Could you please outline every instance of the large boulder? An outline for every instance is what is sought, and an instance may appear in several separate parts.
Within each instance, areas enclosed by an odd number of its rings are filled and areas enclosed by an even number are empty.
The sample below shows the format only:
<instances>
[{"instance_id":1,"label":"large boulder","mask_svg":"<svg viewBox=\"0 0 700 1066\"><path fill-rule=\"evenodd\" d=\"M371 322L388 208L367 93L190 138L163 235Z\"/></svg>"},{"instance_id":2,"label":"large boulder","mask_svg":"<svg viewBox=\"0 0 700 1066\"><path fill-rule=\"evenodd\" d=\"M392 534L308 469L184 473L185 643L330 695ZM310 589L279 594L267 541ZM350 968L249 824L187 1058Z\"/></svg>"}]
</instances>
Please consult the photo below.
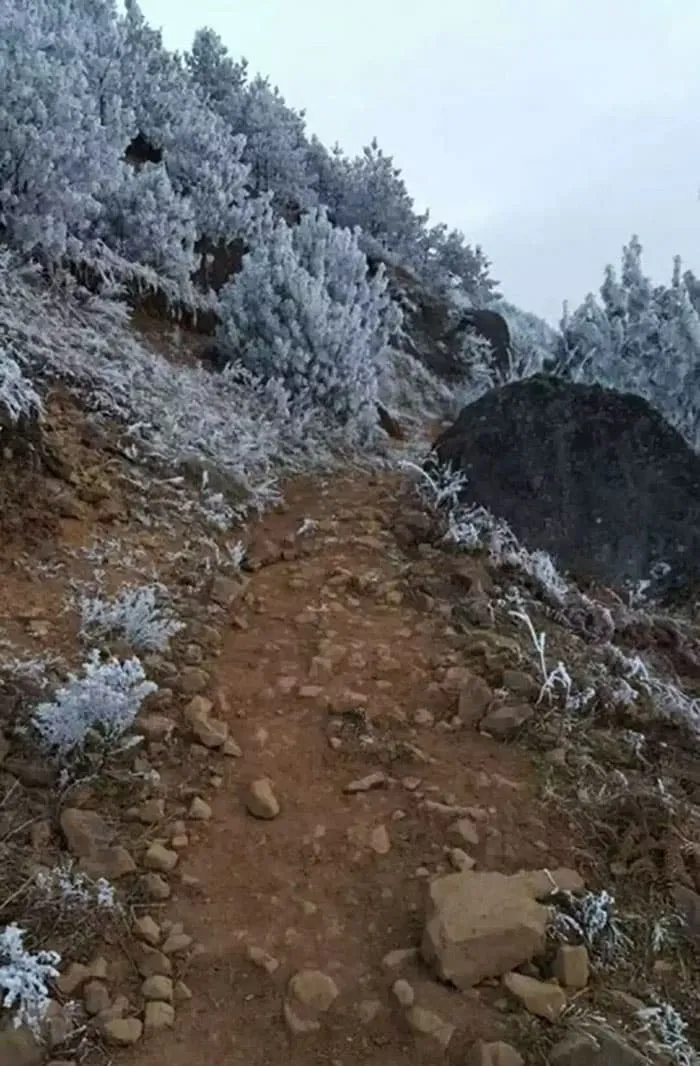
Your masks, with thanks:
<instances>
[{"instance_id":1,"label":"large boulder","mask_svg":"<svg viewBox=\"0 0 700 1066\"><path fill-rule=\"evenodd\" d=\"M526 547L545 550L575 578L591 579L619 588L650 579L653 594L688 594L700 579L700 458L654 408L641 397L539 374L492 391L462 410L456 422L437 439L431 455L463 472L467 478L464 499L486 507L496 516L505 519Z\"/></svg>"}]
</instances>

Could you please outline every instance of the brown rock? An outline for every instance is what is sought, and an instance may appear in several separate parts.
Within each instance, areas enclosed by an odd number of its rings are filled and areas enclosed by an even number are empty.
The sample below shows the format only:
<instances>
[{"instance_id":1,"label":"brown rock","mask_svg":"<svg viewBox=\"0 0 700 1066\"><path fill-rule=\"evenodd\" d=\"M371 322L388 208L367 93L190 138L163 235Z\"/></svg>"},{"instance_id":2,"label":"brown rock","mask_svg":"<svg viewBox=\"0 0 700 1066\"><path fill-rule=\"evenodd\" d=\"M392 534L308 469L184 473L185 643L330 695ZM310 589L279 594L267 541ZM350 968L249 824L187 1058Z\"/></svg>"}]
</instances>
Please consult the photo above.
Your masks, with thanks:
<instances>
[{"instance_id":1,"label":"brown rock","mask_svg":"<svg viewBox=\"0 0 700 1066\"><path fill-rule=\"evenodd\" d=\"M293 976L289 983L284 1008L285 1019L291 1031L296 1034L314 1031L320 1028L319 1016L328 1011L339 994L338 988L332 978L321 971L313 970L302 970Z\"/></svg>"},{"instance_id":2,"label":"brown rock","mask_svg":"<svg viewBox=\"0 0 700 1066\"><path fill-rule=\"evenodd\" d=\"M447 840L456 846L460 846L464 844L472 846L477 846L480 841L478 830L471 819L465 817L458 820L448 827L446 834Z\"/></svg>"},{"instance_id":3,"label":"brown rock","mask_svg":"<svg viewBox=\"0 0 700 1066\"><path fill-rule=\"evenodd\" d=\"M158 1000L149 1000L146 1004L144 1014L144 1032L148 1033L170 1028L174 1025L175 1017L175 1011L172 1004Z\"/></svg>"},{"instance_id":4,"label":"brown rock","mask_svg":"<svg viewBox=\"0 0 700 1066\"><path fill-rule=\"evenodd\" d=\"M146 979L143 983L141 988L141 992L145 1000L150 1001L157 1001L172 1002L174 995L173 983L171 978L161 975L155 975Z\"/></svg>"},{"instance_id":5,"label":"brown rock","mask_svg":"<svg viewBox=\"0 0 700 1066\"><path fill-rule=\"evenodd\" d=\"M184 694L193 696L205 692L210 683L210 677L208 673L200 667L186 667L179 673L179 688Z\"/></svg>"},{"instance_id":6,"label":"brown rock","mask_svg":"<svg viewBox=\"0 0 700 1066\"><path fill-rule=\"evenodd\" d=\"M343 791L348 794L353 794L367 792L374 789L384 787L388 784L388 776L382 771L375 771L362 778L354 780L344 787Z\"/></svg>"},{"instance_id":7,"label":"brown rock","mask_svg":"<svg viewBox=\"0 0 700 1066\"><path fill-rule=\"evenodd\" d=\"M149 914L135 920L132 927L134 935L139 939L152 946L156 946L159 942L161 938L161 932L160 928L153 918Z\"/></svg>"},{"instance_id":8,"label":"brown rock","mask_svg":"<svg viewBox=\"0 0 700 1066\"><path fill-rule=\"evenodd\" d=\"M61 994L69 998L74 996L78 991L91 976L89 968L83 964L75 962L70 963L65 972L60 975L56 982L56 984Z\"/></svg>"},{"instance_id":9,"label":"brown rock","mask_svg":"<svg viewBox=\"0 0 700 1066\"><path fill-rule=\"evenodd\" d=\"M159 874L152 872L145 875L142 879L142 883L148 897L153 900L161 902L170 898L171 892L170 884Z\"/></svg>"},{"instance_id":10,"label":"brown rock","mask_svg":"<svg viewBox=\"0 0 700 1066\"><path fill-rule=\"evenodd\" d=\"M210 592L210 598L216 604L224 608L229 608L242 596L246 589L247 583L243 578L229 578L222 575L217 575L212 582Z\"/></svg>"},{"instance_id":11,"label":"brown rock","mask_svg":"<svg viewBox=\"0 0 700 1066\"><path fill-rule=\"evenodd\" d=\"M107 1043L116 1046L131 1046L139 1041L143 1033L143 1025L139 1018L129 1017L131 1018L117 1018L107 1021L104 1025L102 1031Z\"/></svg>"},{"instance_id":12,"label":"brown rock","mask_svg":"<svg viewBox=\"0 0 700 1066\"><path fill-rule=\"evenodd\" d=\"M156 713L151 713L141 718L138 718L136 723L138 732L145 736L148 741L166 743L170 740L175 729L175 722L170 718L162 714Z\"/></svg>"},{"instance_id":13,"label":"brown rock","mask_svg":"<svg viewBox=\"0 0 700 1066\"><path fill-rule=\"evenodd\" d=\"M480 1040L472 1047L467 1055L464 1066L525 1066L525 1061L516 1049L510 1045L500 1041L489 1043Z\"/></svg>"},{"instance_id":14,"label":"brown rock","mask_svg":"<svg viewBox=\"0 0 700 1066\"><path fill-rule=\"evenodd\" d=\"M0 1031L0 1066L41 1066L44 1060L45 1049L37 1040L30 1028L24 1026L16 1029L10 1028Z\"/></svg>"},{"instance_id":15,"label":"brown rock","mask_svg":"<svg viewBox=\"0 0 700 1066\"><path fill-rule=\"evenodd\" d=\"M421 949L425 961L432 965L441 979L466 989L489 977L497 977L528 961L543 950L550 911L537 901L553 891L553 885L581 887L581 880L570 871L555 871L550 875L545 871L523 872L509 876L494 872L462 871L436 878L430 883L426 919Z\"/></svg>"},{"instance_id":16,"label":"brown rock","mask_svg":"<svg viewBox=\"0 0 700 1066\"><path fill-rule=\"evenodd\" d=\"M276 972L280 965L278 960L268 952L261 948L251 945L247 949L246 953L249 960L253 963L266 971L270 975Z\"/></svg>"},{"instance_id":17,"label":"brown rock","mask_svg":"<svg viewBox=\"0 0 700 1066\"><path fill-rule=\"evenodd\" d=\"M85 985L84 992L84 997L85 1009L90 1016L94 1016L107 1009L110 1004L110 996L106 986L102 981L92 980Z\"/></svg>"},{"instance_id":18,"label":"brown rock","mask_svg":"<svg viewBox=\"0 0 700 1066\"><path fill-rule=\"evenodd\" d=\"M249 813L256 818L266 820L272 820L280 814L280 805L274 794L270 780L266 778L261 778L248 784L244 791L243 798L244 803Z\"/></svg>"},{"instance_id":19,"label":"brown rock","mask_svg":"<svg viewBox=\"0 0 700 1066\"><path fill-rule=\"evenodd\" d=\"M194 820L203 821L207 821L211 819L212 815L212 810L209 804L199 796L195 796L192 800L188 813L188 817Z\"/></svg>"},{"instance_id":20,"label":"brown rock","mask_svg":"<svg viewBox=\"0 0 700 1066\"><path fill-rule=\"evenodd\" d=\"M581 990L587 987L589 976L590 968L588 951L584 945L560 945L555 962L554 974L564 988L575 990Z\"/></svg>"},{"instance_id":21,"label":"brown rock","mask_svg":"<svg viewBox=\"0 0 700 1066\"><path fill-rule=\"evenodd\" d=\"M169 976L172 972L172 964L169 958L161 951L144 944L140 944L136 953L136 963L139 974L145 978L157 975Z\"/></svg>"},{"instance_id":22,"label":"brown rock","mask_svg":"<svg viewBox=\"0 0 700 1066\"><path fill-rule=\"evenodd\" d=\"M455 1026L432 1011L419 1006L411 1006L407 1012L407 1021L412 1030L416 1033L434 1039L443 1049L447 1048L455 1032Z\"/></svg>"},{"instance_id":23,"label":"brown rock","mask_svg":"<svg viewBox=\"0 0 700 1066\"><path fill-rule=\"evenodd\" d=\"M482 719L489 709L493 700L493 693L490 687L484 679L475 674L468 679L461 689L459 694L457 714L464 725L474 726Z\"/></svg>"},{"instance_id":24,"label":"brown rock","mask_svg":"<svg viewBox=\"0 0 700 1066\"><path fill-rule=\"evenodd\" d=\"M567 1000L565 992L558 984L540 981L532 977L519 973L507 973L503 979L504 985L522 1004L529 1013L552 1022L556 1021L566 1008Z\"/></svg>"},{"instance_id":25,"label":"brown rock","mask_svg":"<svg viewBox=\"0 0 700 1066\"><path fill-rule=\"evenodd\" d=\"M480 732L502 740L512 735L534 716L536 710L528 704L517 704L513 705L507 704L489 711L479 724Z\"/></svg>"},{"instance_id":26,"label":"brown rock","mask_svg":"<svg viewBox=\"0 0 700 1066\"><path fill-rule=\"evenodd\" d=\"M78 808L65 808L61 815L60 823L70 852L79 859L79 869L94 878L103 877L110 881L114 881L135 871L136 865L132 857L126 849L118 845L113 845L114 832L97 812Z\"/></svg>"},{"instance_id":27,"label":"brown rock","mask_svg":"<svg viewBox=\"0 0 700 1066\"><path fill-rule=\"evenodd\" d=\"M391 841L387 830L384 825L379 825L371 829L369 836L369 846L377 855L385 855L389 853L391 849Z\"/></svg>"},{"instance_id":28,"label":"brown rock","mask_svg":"<svg viewBox=\"0 0 700 1066\"><path fill-rule=\"evenodd\" d=\"M397 979L392 986L392 991L399 1005L405 1008L413 1006L415 999L415 991L408 981L404 979Z\"/></svg>"},{"instance_id":29,"label":"brown rock","mask_svg":"<svg viewBox=\"0 0 700 1066\"><path fill-rule=\"evenodd\" d=\"M154 842L149 847L144 857L144 866L151 871L160 872L169 872L173 870L179 861L179 856L176 852L167 848L160 843Z\"/></svg>"}]
</instances>

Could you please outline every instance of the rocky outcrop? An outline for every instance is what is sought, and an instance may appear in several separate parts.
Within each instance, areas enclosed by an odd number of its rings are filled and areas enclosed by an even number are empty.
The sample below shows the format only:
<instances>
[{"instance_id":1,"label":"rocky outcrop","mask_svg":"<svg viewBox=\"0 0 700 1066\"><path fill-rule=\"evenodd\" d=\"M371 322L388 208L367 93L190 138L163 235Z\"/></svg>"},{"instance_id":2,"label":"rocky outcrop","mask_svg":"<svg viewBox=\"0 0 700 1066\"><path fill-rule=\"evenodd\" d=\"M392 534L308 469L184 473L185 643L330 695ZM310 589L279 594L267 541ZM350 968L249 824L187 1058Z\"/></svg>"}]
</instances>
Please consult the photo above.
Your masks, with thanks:
<instances>
[{"instance_id":1,"label":"rocky outcrop","mask_svg":"<svg viewBox=\"0 0 700 1066\"><path fill-rule=\"evenodd\" d=\"M530 548L546 550L576 579L593 579L618 588L650 579L655 594L690 593L700 579L700 458L654 408L640 397L540 375L493 390L463 410L455 423L439 437L434 447L433 457L462 471L468 479L464 497L506 520L520 540Z\"/></svg>"}]
</instances>

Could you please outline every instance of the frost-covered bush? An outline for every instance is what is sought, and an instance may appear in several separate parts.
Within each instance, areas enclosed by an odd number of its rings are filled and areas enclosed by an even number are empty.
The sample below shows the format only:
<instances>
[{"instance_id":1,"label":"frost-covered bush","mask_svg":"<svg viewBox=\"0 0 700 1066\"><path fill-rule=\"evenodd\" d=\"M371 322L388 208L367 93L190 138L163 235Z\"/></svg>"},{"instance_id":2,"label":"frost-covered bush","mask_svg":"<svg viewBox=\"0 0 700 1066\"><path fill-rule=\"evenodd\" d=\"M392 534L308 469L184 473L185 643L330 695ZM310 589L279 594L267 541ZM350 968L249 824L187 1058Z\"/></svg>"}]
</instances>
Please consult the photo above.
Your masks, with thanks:
<instances>
[{"instance_id":1,"label":"frost-covered bush","mask_svg":"<svg viewBox=\"0 0 700 1066\"><path fill-rule=\"evenodd\" d=\"M693 305L687 275L682 275L680 259L676 258L670 286L654 286L642 269L642 245L635 236L624 250L619 278L611 266L607 266L599 300L591 294L573 313L565 312L561 326L562 336L556 363L557 371L579 381L592 382L641 396L658 409L670 423L682 433L694 449L700 452L700 316Z\"/></svg>"},{"instance_id":2,"label":"frost-covered bush","mask_svg":"<svg viewBox=\"0 0 700 1066\"><path fill-rule=\"evenodd\" d=\"M50 906L59 910L63 913L75 913L79 918L79 912L90 911L96 908L103 910L114 910L117 906L114 887L104 878L91 879L84 873L75 869L73 859L49 870L41 870L36 875L35 881L37 901L41 904Z\"/></svg>"},{"instance_id":3,"label":"frost-covered bush","mask_svg":"<svg viewBox=\"0 0 700 1066\"><path fill-rule=\"evenodd\" d=\"M138 587L124 587L112 601L98 597L83 597L80 604L82 628L80 633L85 637L122 633L133 649L147 651L162 651L166 649L170 638L184 627L169 611L161 608L157 601L158 594L162 594L164 590L151 585Z\"/></svg>"},{"instance_id":4,"label":"frost-covered bush","mask_svg":"<svg viewBox=\"0 0 700 1066\"><path fill-rule=\"evenodd\" d=\"M4 927L0 935L0 991L2 995L1 1005L12 1012L13 1026L28 1025L38 1036L50 1002L48 982L60 976L57 967L61 960L56 952L50 951L28 952L24 946L25 931L13 923Z\"/></svg>"},{"instance_id":5,"label":"frost-covered bush","mask_svg":"<svg viewBox=\"0 0 700 1066\"><path fill-rule=\"evenodd\" d=\"M0 423L2 418L2 413L6 412L11 422L15 423L21 418L34 416L40 414L42 407L41 401L38 394L15 360L0 347Z\"/></svg>"},{"instance_id":6,"label":"frost-covered bush","mask_svg":"<svg viewBox=\"0 0 700 1066\"><path fill-rule=\"evenodd\" d=\"M220 311L223 322L220 332L221 343L250 370L263 378L280 380L294 398L308 396L311 403L325 409L331 417L346 424L361 422L376 402L379 373L384 364L390 335L400 325L400 313L388 296L386 276L381 268L370 279L366 259L359 246L356 232L334 227L322 210L307 213L295 228L279 221L270 240L257 245L244 259L243 269L220 293Z\"/></svg>"},{"instance_id":7,"label":"frost-covered bush","mask_svg":"<svg viewBox=\"0 0 700 1066\"><path fill-rule=\"evenodd\" d=\"M99 238L118 255L128 261L152 267L159 274L184 281L193 273L197 264L194 248L197 238L193 208L189 199L176 194L165 165L148 163L137 170L124 163L120 169L121 181L111 180L102 197L102 209L90 235Z\"/></svg>"},{"instance_id":8,"label":"frost-covered bush","mask_svg":"<svg viewBox=\"0 0 700 1066\"><path fill-rule=\"evenodd\" d=\"M84 666L84 677L71 675L67 684L58 690L53 701L40 704L34 712L32 723L45 746L61 758L81 751L91 737L99 738L105 748L117 747L125 733L131 728L145 698L158 689L155 683L146 680L142 665L136 657L121 663L116 658L102 663L97 651Z\"/></svg>"}]
</instances>

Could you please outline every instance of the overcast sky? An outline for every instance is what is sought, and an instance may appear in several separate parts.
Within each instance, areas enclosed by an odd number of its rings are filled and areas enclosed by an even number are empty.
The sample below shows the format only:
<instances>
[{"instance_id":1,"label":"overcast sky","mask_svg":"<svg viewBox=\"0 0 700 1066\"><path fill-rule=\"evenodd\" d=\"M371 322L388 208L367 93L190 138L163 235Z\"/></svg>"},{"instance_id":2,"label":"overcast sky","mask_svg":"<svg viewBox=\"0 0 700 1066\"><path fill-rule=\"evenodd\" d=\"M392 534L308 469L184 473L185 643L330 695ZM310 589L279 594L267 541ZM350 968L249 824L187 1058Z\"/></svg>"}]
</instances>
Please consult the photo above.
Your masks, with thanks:
<instances>
[{"instance_id":1,"label":"overcast sky","mask_svg":"<svg viewBox=\"0 0 700 1066\"><path fill-rule=\"evenodd\" d=\"M233 56L246 55L252 70L269 76L293 107L306 109L309 128L329 145L336 141L353 154L376 135L382 148L394 156L419 207L430 207L432 219L462 228L471 243L481 243L508 299L557 322L564 298L575 304L600 283L605 262L618 261L622 245L637 231L644 247L646 269L657 281L669 278L675 252L700 274L700 0L465 0L247 0L206 0L176 5L170 0L140 0L149 22L163 28L167 46L185 50L198 26L209 25L220 34Z\"/></svg>"}]
</instances>

